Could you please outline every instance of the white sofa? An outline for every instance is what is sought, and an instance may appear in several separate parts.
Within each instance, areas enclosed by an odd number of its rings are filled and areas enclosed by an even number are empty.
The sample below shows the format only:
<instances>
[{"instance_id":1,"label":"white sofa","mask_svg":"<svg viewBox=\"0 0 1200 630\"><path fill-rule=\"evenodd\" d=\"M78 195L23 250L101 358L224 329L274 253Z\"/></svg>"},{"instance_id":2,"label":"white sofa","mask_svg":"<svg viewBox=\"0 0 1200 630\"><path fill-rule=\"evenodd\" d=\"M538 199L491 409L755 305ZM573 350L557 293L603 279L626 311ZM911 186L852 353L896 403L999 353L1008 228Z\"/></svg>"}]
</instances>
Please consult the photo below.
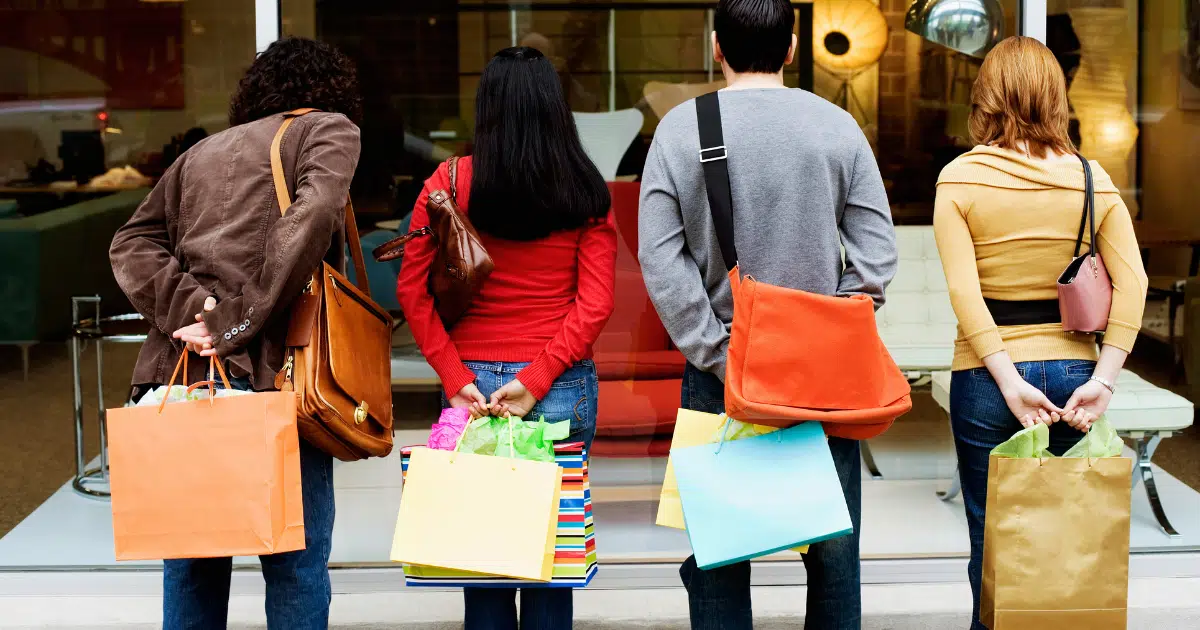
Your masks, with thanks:
<instances>
[{"instance_id":1,"label":"white sofa","mask_svg":"<svg viewBox=\"0 0 1200 630\"><path fill-rule=\"evenodd\" d=\"M897 363L917 385L931 382L932 397L943 410L949 411L950 372L956 324L931 226L898 226L896 230L900 262L897 274L887 292L887 303L876 315L881 336ZM1158 522L1168 535L1177 535L1167 518L1158 496L1150 463L1154 452L1161 440L1191 426L1193 422L1193 404L1186 399L1150 383L1126 369L1121 375L1107 415L1114 428L1123 436L1133 441L1136 455L1133 484L1142 479ZM864 448L864 459L873 475L879 476L868 448ZM957 474L952 489L938 494L948 501L958 494Z\"/></svg>"},{"instance_id":2,"label":"white sofa","mask_svg":"<svg viewBox=\"0 0 1200 630\"><path fill-rule=\"evenodd\" d=\"M945 279L932 230L929 226L897 226L898 272L887 290L885 305L876 313L877 325L881 337L896 363L907 375L914 388L927 385L934 372L950 369L956 334L956 319L951 306ZM862 442L861 447L863 461L873 479L882 478L868 442Z\"/></svg>"},{"instance_id":3,"label":"white sofa","mask_svg":"<svg viewBox=\"0 0 1200 630\"><path fill-rule=\"evenodd\" d=\"M607 112L593 113L573 112L574 117L581 141L585 150L597 167L606 181L613 181L616 176L620 161L642 128L644 121L644 117L641 111L636 109L628 109Z\"/></svg>"},{"instance_id":4,"label":"white sofa","mask_svg":"<svg viewBox=\"0 0 1200 630\"><path fill-rule=\"evenodd\" d=\"M927 379L934 371L949 369L953 354L957 321L951 306L945 278L931 227L925 226L897 226L896 230L899 259L898 271L887 291L885 304L877 313L877 324L882 339L898 365L915 378Z\"/></svg>"}]
</instances>

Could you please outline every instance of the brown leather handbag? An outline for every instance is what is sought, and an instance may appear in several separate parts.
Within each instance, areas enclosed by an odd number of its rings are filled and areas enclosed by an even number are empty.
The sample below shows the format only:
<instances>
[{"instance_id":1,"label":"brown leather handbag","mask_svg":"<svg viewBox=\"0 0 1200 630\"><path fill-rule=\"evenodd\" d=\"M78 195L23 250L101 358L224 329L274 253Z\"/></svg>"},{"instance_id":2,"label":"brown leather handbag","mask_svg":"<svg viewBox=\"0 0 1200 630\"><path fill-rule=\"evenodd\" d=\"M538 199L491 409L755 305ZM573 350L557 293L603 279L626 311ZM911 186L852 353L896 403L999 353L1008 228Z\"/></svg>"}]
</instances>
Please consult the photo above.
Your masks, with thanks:
<instances>
[{"instance_id":1,"label":"brown leather handbag","mask_svg":"<svg viewBox=\"0 0 1200 630\"><path fill-rule=\"evenodd\" d=\"M436 190L429 194L426 205L429 218L428 225L386 242L373 251L374 258L380 262L402 258L405 244L417 238L431 236L436 241L437 255L429 274L429 290L434 299L439 316L448 328L464 314L483 283L493 270L495 265L480 241L478 234L466 215L459 210L456 201L457 156L449 159L450 191Z\"/></svg>"},{"instance_id":2,"label":"brown leather handbag","mask_svg":"<svg viewBox=\"0 0 1200 630\"><path fill-rule=\"evenodd\" d=\"M326 263L315 270L304 292L294 301L286 342L286 362L276 379L276 386L283 391L296 391L298 435L323 451L343 461L385 456L392 450L392 397L390 372L392 317L370 297L362 250L352 206L348 200L345 210L345 232L359 285L355 286L338 270ZM270 155L275 190L282 215L286 215L291 203L282 165L281 144L284 132L296 118L315 110L301 109L288 114L273 141Z\"/></svg>"}]
</instances>

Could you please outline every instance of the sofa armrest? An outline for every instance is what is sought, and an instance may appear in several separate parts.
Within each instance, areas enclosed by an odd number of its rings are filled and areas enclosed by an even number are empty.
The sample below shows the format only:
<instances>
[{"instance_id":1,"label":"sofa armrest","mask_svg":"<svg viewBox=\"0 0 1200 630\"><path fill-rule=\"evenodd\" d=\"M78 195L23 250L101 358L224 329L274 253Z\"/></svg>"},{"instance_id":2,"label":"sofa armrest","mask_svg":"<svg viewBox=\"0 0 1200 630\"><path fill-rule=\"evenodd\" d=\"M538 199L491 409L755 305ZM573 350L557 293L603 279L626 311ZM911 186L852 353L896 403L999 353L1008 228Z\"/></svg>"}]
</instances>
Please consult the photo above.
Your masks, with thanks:
<instances>
[{"instance_id":1,"label":"sofa armrest","mask_svg":"<svg viewBox=\"0 0 1200 630\"><path fill-rule=\"evenodd\" d=\"M597 368L598 375L601 380L654 380L678 378L682 377L686 361L680 352L673 350L656 350L652 351L609 352L598 353L594 358Z\"/></svg>"}]
</instances>

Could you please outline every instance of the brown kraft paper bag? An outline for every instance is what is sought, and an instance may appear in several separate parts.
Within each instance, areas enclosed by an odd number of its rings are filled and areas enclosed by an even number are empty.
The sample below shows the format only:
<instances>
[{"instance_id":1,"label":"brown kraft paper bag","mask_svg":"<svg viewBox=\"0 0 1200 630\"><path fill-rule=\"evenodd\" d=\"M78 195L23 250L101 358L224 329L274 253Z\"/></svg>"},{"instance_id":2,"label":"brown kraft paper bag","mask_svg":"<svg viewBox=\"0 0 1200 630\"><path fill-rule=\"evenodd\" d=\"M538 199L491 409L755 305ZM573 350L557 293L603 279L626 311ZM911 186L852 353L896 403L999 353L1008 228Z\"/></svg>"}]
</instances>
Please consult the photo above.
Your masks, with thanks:
<instances>
[{"instance_id":1,"label":"brown kraft paper bag","mask_svg":"<svg viewBox=\"0 0 1200 630\"><path fill-rule=\"evenodd\" d=\"M992 630L1126 629L1127 625L1128 569L1130 532L1131 460L1124 457L1090 458L1008 458L992 455L989 465L980 617L982 622Z\"/></svg>"}]
</instances>

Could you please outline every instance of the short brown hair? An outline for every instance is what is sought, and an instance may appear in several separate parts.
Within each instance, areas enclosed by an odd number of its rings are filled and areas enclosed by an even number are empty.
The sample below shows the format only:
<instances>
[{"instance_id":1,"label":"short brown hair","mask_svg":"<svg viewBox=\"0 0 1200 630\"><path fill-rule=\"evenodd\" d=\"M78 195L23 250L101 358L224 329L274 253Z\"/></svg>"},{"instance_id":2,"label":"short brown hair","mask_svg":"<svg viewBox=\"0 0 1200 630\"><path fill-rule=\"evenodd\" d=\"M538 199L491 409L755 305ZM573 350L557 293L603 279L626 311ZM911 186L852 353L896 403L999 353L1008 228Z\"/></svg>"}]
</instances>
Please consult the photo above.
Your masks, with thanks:
<instances>
[{"instance_id":1,"label":"short brown hair","mask_svg":"<svg viewBox=\"0 0 1200 630\"><path fill-rule=\"evenodd\" d=\"M992 145L1019 151L1022 140L1030 156L1044 158L1048 150L1062 154L1073 153L1075 149L1068 135L1069 108L1064 74L1052 52L1042 43L1032 38L1018 36L1004 39L987 54L971 91L971 110L967 127L975 144Z\"/></svg>"}]
</instances>

